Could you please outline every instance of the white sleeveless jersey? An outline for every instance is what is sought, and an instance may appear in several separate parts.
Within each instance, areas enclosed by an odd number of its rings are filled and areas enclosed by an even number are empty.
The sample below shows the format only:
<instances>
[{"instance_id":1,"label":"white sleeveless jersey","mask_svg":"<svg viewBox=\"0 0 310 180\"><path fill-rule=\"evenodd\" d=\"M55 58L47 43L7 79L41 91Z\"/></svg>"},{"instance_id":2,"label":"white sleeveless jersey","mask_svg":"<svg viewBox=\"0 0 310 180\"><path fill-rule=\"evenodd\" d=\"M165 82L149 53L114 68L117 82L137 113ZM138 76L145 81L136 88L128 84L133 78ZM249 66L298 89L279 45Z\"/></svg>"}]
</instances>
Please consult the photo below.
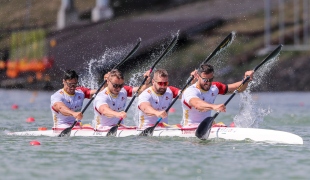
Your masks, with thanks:
<instances>
[{"instance_id":1,"label":"white sleeveless jersey","mask_svg":"<svg viewBox=\"0 0 310 180\"><path fill-rule=\"evenodd\" d=\"M139 96L138 106L139 116L139 128L143 128L145 126L151 126L155 124L159 117L155 116L149 116L140 110L139 105L144 102L149 102L154 109L159 111L166 110L174 98L178 95L179 89L175 87L169 86L166 91L163 95L156 94L152 88L153 87L150 87L143 91ZM165 118L160 121L163 122L168 123L168 118Z\"/></svg>"},{"instance_id":2,"label":"white sleeveless jersey","mask_svg":"<svg viewBox=\"0 0 310 180\"><path fill-rule=\"evenodd\" d=\"M54 124L54 128L64 128L68 127L72 124L74 123L75 119L73 116L66 116L57 111L53 108L53 105L57 102L61 102L65 104L70 110L77 112L81 111L83 104L84 98L89 98L90 94L90 90L86 88L82 87L75 89L75 93L74 95L70 95L63 90L65 89L61 89L54 93L51 97L51 108Z\"/></svg>"},{"instance_id":3,"label":"white sleeveless jersey","mask_svg":"<svg viewBox=\"0 0 310 180\"><path fill-rule=\"evenodd\" d=\"M204 119L211 116L211 111L201 112L189 105L189 103L190 99L194 98L198 98L202 100L211 104L214 104L214 102L218 94L226 94L226 93L228 89L227 85L217 82L213 82L209 90L210 91L204 91L198 88L196 83L190 86L183 92L182 99L183 116L182 121L182 125L185 126L192 124L198 124Z\"/></svg>"},{"instance_id":4,"label":"white sleeveless jersey","mask_svg":"<svg viewBox=\"0 0 310 180\"><path fill-rule=\"evenodd\" d=\"M109 108L115 111L119 112L124 111L126 105L127 97L131 97L132 95L132 87L128 86L124 86L120 91L118 95L114 97L109 91L107 87L97 95L95 99L93 104L94 106L94 110L95 116L94 116L96 123L96 127L103 126L113 126L117 124L119 120L119 118L115 117L110 118L100 113L99 110L100 106L106 104L110 107Z\"/></svg>"}]
</instances>

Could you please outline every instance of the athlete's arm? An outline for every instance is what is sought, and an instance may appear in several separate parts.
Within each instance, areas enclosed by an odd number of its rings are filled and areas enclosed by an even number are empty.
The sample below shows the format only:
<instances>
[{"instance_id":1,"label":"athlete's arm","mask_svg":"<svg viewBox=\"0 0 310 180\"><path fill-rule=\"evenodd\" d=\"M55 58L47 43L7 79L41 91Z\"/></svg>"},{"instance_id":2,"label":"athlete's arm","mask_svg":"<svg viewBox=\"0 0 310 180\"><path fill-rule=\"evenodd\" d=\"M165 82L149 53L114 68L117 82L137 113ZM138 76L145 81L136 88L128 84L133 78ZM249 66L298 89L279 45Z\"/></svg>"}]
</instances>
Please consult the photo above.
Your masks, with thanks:
<instances>
[{"instance_id":1,"label":"athlete's arm","mask_svg":"<svg viewBox=\"0 0 310 180\"><path fill-rule=\"evenodd\" d=\"M64 103L60 102L57 102L53 104L53 108L56 112L57 111L66 116L73 116L75 119L80 120L83 118L83 114L80 112L76 112L69 109Z\"/></svg>"},{"instance_id":2,"label":"athlete's arm","mask_svg":"<svg viewBox=\"0 0 310 180\"><path fill-rule=\"evenodd\" d=\"M125 119L127 116L126 112L123 111L119 112L113 110L106 104L104 104L99 107L99 112L103 115L107 116L108 118L117 117L117 118L121 118Z\"/></svg>"},{"instance_id":3,"label":"athlete's arm","mask_svg":"<svg viewBox=\"0 0 310 180\"><path fill-rule=\"evenodd\" d=\"M180 89L173 86L169 86L170 90L172 91L173 97L173 98L177 98L175 97L180 93ZM178 98L179 99L183 98L182 97L181 94Z\"/></svg>"},{"instance_id":4,"label":"athlete's arm","mask_svg":"<svg viewBox=\"0 0 310 180\"><path fill-rule=\"evenodd\" d=\"M222 112L226 112L226 106L223 104L211 104L204 101L197 97L198 98L191 98L189 102L189 105L200 111L204 112L206 111L213 110Z\"/></svg>"},{"instance_id":5,"label":"athlete's arm","mask_svg":"<svg viewBox=\"0 0 310 180\"><path fill-rule=\"evenodd\" d=\"M250 71L246 71L244 75L244 78L247 78L245 77L250 76L250 79L246 82L245 83L239 90L239 92L242 92L247 88L248 84L253 78L254 71L252 70ZM242 81L240 81L235 83L229 84L228 85L228 89L227 93L233 93L242 83Z\"/></svg>"},{"instance_id":6,"label":"athlete's arm","mask_svg":"<svg viewBox=\"0 0 310 180\"><path fill-rule=\"evenodd\" d=\"M78 90L80 90L84 93L85 97L86 98L91 99L93 95L97 92L97 89L91 89L84 87L81 86L76 88ZM100 90L100 91L104 89L104 87Z\"/></svg>"},{"instance_id":7,"label":"athlete's arm","mask_svg":"<svg viewBox=\"0 0 310 180\"><path fill-rule=\"evenodd\" d=\"M139 106L140 110L142 111L149 116L155 116L163 118L166 118L168 116L166 112L167 111L158 111L153 108L149 102L142 102Z\"/></svg>"}]
</instances>

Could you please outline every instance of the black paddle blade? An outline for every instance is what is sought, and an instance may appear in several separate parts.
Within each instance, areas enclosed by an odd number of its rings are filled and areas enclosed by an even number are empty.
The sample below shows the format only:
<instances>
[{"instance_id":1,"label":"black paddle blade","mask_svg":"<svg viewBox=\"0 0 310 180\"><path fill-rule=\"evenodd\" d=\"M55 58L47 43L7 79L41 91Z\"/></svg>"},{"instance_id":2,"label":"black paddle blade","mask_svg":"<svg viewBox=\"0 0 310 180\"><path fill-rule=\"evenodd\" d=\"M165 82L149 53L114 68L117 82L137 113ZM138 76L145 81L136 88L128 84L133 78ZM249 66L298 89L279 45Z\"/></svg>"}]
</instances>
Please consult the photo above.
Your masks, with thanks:
<instances>
[{"instance_id":1,"label":"black paddle blade","mask_svg":"<svg viewBox=\"0 0 310 180\"><path fill-rule=\"evenodd\" d=\"M195 136L202 140L206 140L208 137L209 136L212 125L214 119L213 117L209 117L205 119L199 124L199 125L197 129L196 128Z\"/></svg>"},{"instance_id":2,"label":"black paddle blade","mask_svg":"<svg viewBox=\"0 0 310 180\"><path fill-rule=\"evenodd\" d=\"M140 136L152 136L153 134L153 132L156 126L151 126L153 127L149 127L142 131L139 135Z\"/></svg>"},{"instance_id":3,"label":"black paddle blade","mask_svg":"<svg viewBox=\"0 0 310 180\"><path fill-rule=\"evenodd\" d=\"M107 136L116 136L117 131L118 127L118 125L114 126L113 126L106 135Z\"/></svg>"},{"instance_id":4,"label":"black paddle blade","mask_svg":"<svg viewBox=\"0 0 310 180\"><path fill-rule=\"evenodd\" d=\"M70 136L72 128L70 127L69 127L65 129L57 136L60 137L66 137Z\"/></svg>"}]
</instances>

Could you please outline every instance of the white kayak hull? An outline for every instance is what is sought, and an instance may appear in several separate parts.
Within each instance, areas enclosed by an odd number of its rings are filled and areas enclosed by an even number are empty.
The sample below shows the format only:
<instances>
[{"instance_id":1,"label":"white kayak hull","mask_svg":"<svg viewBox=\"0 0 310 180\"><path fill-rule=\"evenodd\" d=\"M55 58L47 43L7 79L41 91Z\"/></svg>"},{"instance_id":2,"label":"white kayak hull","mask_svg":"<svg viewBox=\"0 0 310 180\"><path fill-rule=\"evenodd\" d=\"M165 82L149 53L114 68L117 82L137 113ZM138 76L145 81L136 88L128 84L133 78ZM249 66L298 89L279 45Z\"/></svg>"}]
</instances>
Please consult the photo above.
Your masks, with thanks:
<instances>
[{"instance_id":1,"label":"white kayak hull","mask_svg":"<svg viewBox=\"0 0 310 180\"><path fill-rule=\"evenodd\" d=\"M275 143L288 144L303 144L303 140L300 136L290 133L282 131L264 129L250 128L223 127L212 127L208 140L215 139L219 138L220 139L241 141L246 140L257 142ZM158 137L164 137L162 136L171 137L181 137L190 138L195 137L195 128L156 128L153 133L153 136ZM7 133L7 135L26 136L58 136L61 131L47 130L43 131L33 131L13 132ZM91 129L72 129L70 136L106 136L107 131L95 131ZM133 129L119 128L116 135L118 137L135 136L141 133L142 130Z\"/></svg>"}]
</instances>

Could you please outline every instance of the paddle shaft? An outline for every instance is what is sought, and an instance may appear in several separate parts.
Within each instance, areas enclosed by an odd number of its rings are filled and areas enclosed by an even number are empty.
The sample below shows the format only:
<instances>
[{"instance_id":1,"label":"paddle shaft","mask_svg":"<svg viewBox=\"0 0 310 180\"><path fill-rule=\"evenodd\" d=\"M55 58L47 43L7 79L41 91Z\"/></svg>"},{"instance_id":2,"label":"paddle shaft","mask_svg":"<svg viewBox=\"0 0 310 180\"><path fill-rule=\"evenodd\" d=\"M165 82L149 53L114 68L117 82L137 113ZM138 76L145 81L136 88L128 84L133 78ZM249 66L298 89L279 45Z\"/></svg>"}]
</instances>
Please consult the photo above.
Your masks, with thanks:
<instances>
[{"instance_id":1,"label":"paddle shaft","mask_svg":"<svg viewBox=\"0 0 310 180\"><path fill-rule=\"evenodd\" d=\"M235 34L235 32L231 32L217 47L201 64L201 65L206 63L219 53L221 51L229 45L232 41ZM145 129L145 130L141 132L139 136L147 136L148 134L152 134L155 128L162 119L163 118L159 118L156 122L154 126ZM183 92L183 91L187 86L194 78L194 76L190 76L186 84L182 89L181 92ZM167 113L169 110L178 98L181 93L179 93L178 97L175 98L166 110Z\"/></svg>"},{"instance_id":2,"label":"paddle shaft","mask_svg":"<svg viewBox=\"0 0 310 180\"><path fill-rule=\"evenodd\" d=\"M225 38L216 48L201 64L204 64L211 60L212 58L225 48L232 42L234 35L235 37L235 32L232 32L227 36ZM190 76L190 77L187 82L188 85L190 81L191 82L194 78L194 76ZM167 110L166 112L168 112Z\"/></svg>"},{"instance_id":3,"label":"paddle shaft","mask_svg":"<svg viewBox=\"0 0 310 180\"><path fill-rule=\"evenodd\" d=\"M205 118L199 125L197 128L195 135L199 138L204 140L208 138L210 131L210 130L215 119L218 115L221 112L218 112L211 117L209 117ZM279 53L281 51L282 45L280 45L268 56L258 65L253 69L254 72L258 69L266 62L276 57ZM247 76L229 98L224 104L226 106L235 95L241 88L250 78L251 77Z\"/></svg>"},{"instance_id":4,"label":"paddle shaft","mask_svg":"<svg viewBox=\"0 0 310 180\"><path fill-rule=\"evenodd\" d=\"M235 32L233 30L229 35L225 37L225 38L216 48L202 63L203 64L207 63L212 58L220 52L229 45L230 45L233 40L234 36L235 36ZM190 80L191 82L194 78L195 77L191 76L191 80ZM232 96L227 103L228 103L233 96Z\"/></svg>"},{"instance_id":5,"label":"paddle shaft","mask_svg":"<svg viewBox=\"0 0 310 180\"><path fill-rule=\"evenodd\" d=\"M256 66L253 70L255 72L266 62L271 59L272 59L278 55L283 45L279 45L276 49L263 60L260 64ZM242 82L239 86L233 93L229 98L224 104L226 106L235 95L241 88L250 78L248 75ZM213 116L213 120L218 116L219 112L218 112Z\"/></svg>"},{"instance_id":6,"label":"paddle shaft","mask_svg":"<svg viewBox=\"0 0 310 180\"><path fill-rule=\"evenodd\" d=\"M115 66L114 65L113 69L116 69L132 56L137 50L139 47L141 43L141 37L140 39L139 37L138 42L135 47L131 50L129 54ZM103 82L89 101L86 105L82 110L81 113L83 114L94 99L100 91L107 81L108 80L104 80ZM71 131L78 121L79 120L75 120L73 124L68 128L67 128L60 133L59 136L63 135L66 132L71 132Z\"/></svg>"},{"instance_id":7,"label":"paddle shaft","mask_svg":"<svg viewBox=\"0 0 310 180\"><path fill-rule=\"evenodd\" d=\"M120 66L135 53L139 47L141 43L141 37L140 39L139 37L138 42L136 45L128 55L119 63L115 66L114 65L113 69L117 69ZM100 91L107 81L108 80L104 80L100 87L99 87L95 93L92 97L91 99L86 105L82 111L83 114L87 108L96 96Z\"/></svg>"},{"instance_id":8,"label":"paddle shaft","mask_svg":"<svg viewBox=\"0 0 310 180\"><path fill-rule=\"evenodd\" d=\"M154 62L149 71L150 71L150 75L157 64L158 64L160 60L162 60L165 55L174 47L177 42L179 34L179 30L176 35L175 35L170 43L165 50L158 59ZM149 76L146 76L137 90L133 96L131 100L127 106L125 110L126 114L127 112L134 101L137 96L138 98L139 91L140 91L142 87L145 83L148 77ZM124 118L120 118L117 124L111 128L107 134L107 136L113 135L115 134L123 119Z\"/></svg>"},{"instance_id":9,"label":"paddle shaft","mask_svg":"<svg viewBox=\"0 0 310 180\"><path fill-rule=\"evenodd\" d=\"M216 55L224 49L229 45L230 45L233 40L234 36L235 36L235 32L233 30L229 35L225 37L225 38L216 48L201 64L205 64L206 63Z\"/></svg>"},{"instance_id":10,"label":"paddle shaft","mask_svg":"<svg viewBox=\"0 0 310 180\"><path fill-rule=\"evenodd\" d=\"M148 76L146 76L143 81L139 88L138 89L132 97L131 101L130 101L125 110L126 114L127 112L137 96L138 96L138 93L145 82L147 80ZM118 127L123 119L124 118L120 118L116 126ZM152 70L151 68L150 72L151 74Z\"/></svg>"},{"instance_id":11,"label":"paddle shaft","mask_svg":"<svg viewBox=\"0 0 310 180\"><path fill-rule=\"evenodd\" d=\"M183 92L188 85L189 85L192 80L193 80L194 76L191 76L187 81L185 85L183 87L179 92L178 95L177 95L166 109L165 111L168 113L168 112L173 105L179 98L179 97ZM155 124L154 126L155 128L162 119L162 117L160 117Z\"/></svg>"},{"instance_id":12,"label":"paddle shaft","mask_svg":"<svg viewBox=\"0 0 310 180\"><path fill-rule=\"evenodd\" d=\"M163 58L175 45L177 43L179 32L177 32L176 37L175 35L173 39L163 53L161 55L153 64L149 71L150 71L150 75L151 74L156 65L160 62ZM148 76L146 76L141 84L135 93L127 107L126 107L125 111L126 113L129 109L131 105L135 99L138 95L140 90L141 90L142 87L145 83L148 78Z\"/></svg>"},{"instance_id":13,"label":"paddle shaft","mask_svg":"<svg viewBox=\"0 0 310 180\"><path fill-rule=\"evenodd\" d=\"M209 61L223 49L230 44L233 38L235 33L233 32L231 32L217 47L203 62L202 64L204 64L208 62ZM174 99L172 102L165 111L168 112L169 110L178 98L183 92L184 90L194 78L194 76L190 76L185 85L179 92L178 96L175 98ZM157 121L158 122L161 120Z\"/></svg>"}]
</instances>

